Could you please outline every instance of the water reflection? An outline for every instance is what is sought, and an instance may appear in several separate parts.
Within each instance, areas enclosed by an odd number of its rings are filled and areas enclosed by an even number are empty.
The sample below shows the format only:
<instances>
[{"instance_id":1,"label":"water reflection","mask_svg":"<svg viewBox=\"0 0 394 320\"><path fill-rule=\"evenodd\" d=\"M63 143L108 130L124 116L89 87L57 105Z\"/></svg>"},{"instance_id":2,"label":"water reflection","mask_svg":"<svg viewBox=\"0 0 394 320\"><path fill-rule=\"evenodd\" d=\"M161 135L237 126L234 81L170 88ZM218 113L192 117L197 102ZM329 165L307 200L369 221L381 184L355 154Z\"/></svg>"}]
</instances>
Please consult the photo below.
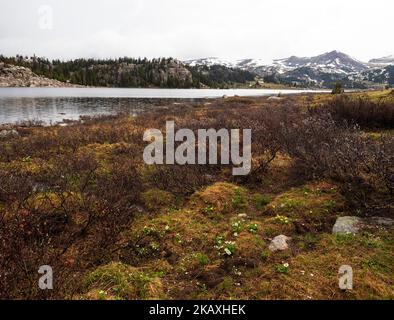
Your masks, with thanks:
<instances>
[{"instance_id":1,"label":"water reflection","mask_svg":"<svg viewBox=\"0 0 394 320\"><path fill-rule=\"evenodd\" d=\"M285 90L263 89L138 89L102 88L0 88L0 124L22 122L38 120L48 124L63 122L64 119L71 120L77 120L82 116L90 116L114 114L124 112L134 114L156 106L158 101L164 100L185 99L191 100L196 99L202 99L226 96L257 96L300 93L313 92L313 90Z\"/></svg>"},{"instance_id":2,"label":"water reflection","mask_svg":"<svg viewBox=\"0 0 394 320\"><path fill-rule=\"evenodd\" d=\"M78 120L82 116L91 116L116 114L120 112L132 114L136 114L143 111L147 104L140 101L122 98L0 98L0 123L13 123L29 121L41 121L46 124L53 124L63 122L66 120Z\"/></svg>"}]
</instances>

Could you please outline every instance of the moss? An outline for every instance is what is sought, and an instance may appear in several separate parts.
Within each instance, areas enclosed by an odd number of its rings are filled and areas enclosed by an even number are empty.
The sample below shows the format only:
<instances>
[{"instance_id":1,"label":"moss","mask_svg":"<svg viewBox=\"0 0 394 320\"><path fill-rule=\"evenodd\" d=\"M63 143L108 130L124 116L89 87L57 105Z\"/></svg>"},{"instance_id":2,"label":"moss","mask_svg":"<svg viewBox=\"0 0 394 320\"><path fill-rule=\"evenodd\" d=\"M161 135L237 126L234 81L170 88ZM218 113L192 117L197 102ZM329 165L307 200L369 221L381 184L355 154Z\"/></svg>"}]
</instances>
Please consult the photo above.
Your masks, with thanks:
<instances>
[{"instance_id":1,"label":"moss","mask_svg":"<svg viewBox=\"0 0 394 320\"><path fill-rule=\"evenodd\" d=\"M187 269L194 264L198 265L198 255L204 255L210 260L218 253L213 249L215 233L227 229L228 225L222 223L218 223L198 212L186 209L158 213L154 218L148 215L143 215L134 221L132 226L125 236L130 241L138 243L138 250L142 253L130 260L137 258L137 261L144 261L165 256L173 268ZM151 243L155 243L159 245L158 250L152 250ZM121 254L130 255L130 250ZM208 245L212 242L212 246Z\"/></svg>"},{"instance_id":2,"label":"moss","mask_svg":"<svg viewBox=\"0 0 394 320\"><path fill-rule=\"evenodd\" d=\"M306 233L301 239L299 246L303 249L307 250L314 249L317 245L320 239L319 235L312 233Z\"/></svg>"},{"instance_id":3,"label":"moss","mask_svg":"<svg viewBox=\"0 0 394 320\"><path fill-rule=\"evenodd\" d=\"M175 199L174 195L166 191L161 190L157 189L149 189L141 194L141 198L144 204L147 208L152 210L165 207L166 208L175 205L176 200Z\"/></svg>"},{"instance_id":4,"label":"moss","mask_svg":"<svg viewBox=\"0 0 394 320\"><path fill-rule=\"evenodd\" d=\"M245 209L248 205L247 192L244 188L237 186L233 184L223 182L219 182L207 187L203 190L195 193L192 197L192 201L199 203L205 213L209 214L217 212L222 213L228 213L234 211L239 211Z\"/></svg>"},{"instance_id":5,"label":"moss","mask_svg":"<svg viewBox=\"0 0 394 320\"><path fill-rule=\"evenodd\" d=\"M289 212L301 207L305 206L305 201L301 199L297 199L293 198L292 198L285 197L281 198L278 204L277 210L281 212Z\"/></svg>"},{"instance_id":6,"label":"moss","mask_svg":"<svg viewBox=\"0 0 394 320\"><path fill-rule=\"evenodd\" d=\"M85 287L87 291L87 298L91 297L92 289L94 293L98 291L104 292L106 296L114 297L118 299L127 299L131 300L136 299L154 299L163 297L163 289L160 279L153 275L150 275L131 266L116 262L109 263L110 264L98 267L97 269L87 275L85 279Z\"/></svg>"},{"instance_id":7,"label":"moss","mask_svg":"<svg viewBox=\"0 0 394 320\"><path fill-rule=\"evenodd\" d=\"M336 217L343 211L345 200L336 190L336 186L334 185L322 182L316 182L292 189L277 196L267 207L266 212L275 217L278 222L291 225L292 224L301 231L307 232L328 231L331 229Z\"/></svg>"},{"instance_id":8,"label":"moss","mask_svg":"<svg viewBox=\"0 0 394 320\"><path fill-rule=\"evenodd\" d=\"M261 256L263 251L266 246L261 236L249 233L250 232L243 232L239 234L236 240L236 248L237 246L236 256L248 259L250 262L255 261L261 261Z\"/></svg>"},{"instance_id":9,"label":"moss","mask_svg":"<svg viewBox=\"0 0 394 320\"><path fill-rule=\"evenodd\" d=\"M106 143L95 143L82 146L77 150L76 157L85 157L89 155L96 160L99 165L96 172L99 176L106 176L111 174L113 169L114 163L118 162L117 161L116 155L121 153L126 152L134 145L127 143L122 142L120 143L112 143L114 144Z\"/></svg>"},{"instance_id":10,"label":"moss","mask_svg":"<svg viewBox=\"0 0 394 320\"><path fill-rule=\"evenodd\" d=\"M269 196L260 194L254 194L252 198L254 206L259 210L263 210L272 200L273 199Z\"/></svg>"},{"instance_id":11,"label":"moss","mask_svg":"<svg viewBox=\"0 0 394 320\"><path fill-rule=\"evenodd\" d=\"M158 259L152 261L147 264L147 268L148 268L155 272L155 273L164 275L170 273L173 269L173 268L166 259Z\"/></svg>"},{"instance_id":12,"label":"moss","mask_svg":"<svg viewBox=\"0 0 394 320\"><path fill-rule=\"evenodd\" d=\"M25 174L29 174L37 176L45 170L53 169L53 165L48 161L38 158L33 158L29 157L23 157L22 159L14 160L10 162L4 163L6 162L0 162L0 169L7 170L15 170Z\"/></svg>"},{"instance_id":13,"label":"moss","mask_svg":"<svg viewBox=\"0 0 394 320\"><path fill-rule=\"evenodd\" d=\"M223 293L230 291L234 285L233 280L231 277L227 276L228 277L225 277L221 283L217 286L217 290L220 292L225 292Z\"/></svg>"},{"instance_id":14,"label":"moss","mask_svg":"<svg viewBox=\"0 0 394 320\"><path fill-rule=\"evenodd\" d=\"M127 144L121 143L110 144L108 143L93 143L95 144L90 144L83 146L78 149L78 153L83 154L89 153L93 153L99 158L104 158L109 156L118 148L123 147Z\"/></svg>"}]
</instances>

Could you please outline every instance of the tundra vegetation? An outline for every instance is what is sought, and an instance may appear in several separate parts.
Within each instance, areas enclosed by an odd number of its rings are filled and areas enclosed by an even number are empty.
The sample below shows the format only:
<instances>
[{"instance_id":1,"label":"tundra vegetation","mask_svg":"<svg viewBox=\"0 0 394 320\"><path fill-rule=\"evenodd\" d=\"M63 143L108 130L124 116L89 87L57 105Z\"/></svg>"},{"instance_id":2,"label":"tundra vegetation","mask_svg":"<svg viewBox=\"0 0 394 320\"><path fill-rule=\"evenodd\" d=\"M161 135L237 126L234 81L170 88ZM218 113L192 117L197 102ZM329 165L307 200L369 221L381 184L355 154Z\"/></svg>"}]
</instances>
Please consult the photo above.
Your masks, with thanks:
<instances>
[{"instance_id":1,"label":"tundra vegetation","mask_svg":"<svg viewBox=\"0 0 394 320\"><path fill-rule=\"evenodd\" d=\"M374 228L347 235L331 234L337 216L393 217L394 161L394 96L392 91L359 94L287 96L279 99L234 97L195 104L185 103L167 106L133 117L125 114L89 119L64 126L41 127L33 125L16 127L18 134L0 137L0 297L4 299L328 299L394 299L394 243L393 226ZM142 157L145 146L143 135L147 128L157 128L165 132L164 124L172 119L178 128L201 129L252 129L252 172L247 176L232 176L232 165L145 165ZM338 270L341 265L353 266L354 288L350 292L338 289ZM54 290L40 290L38 268L42 265L53 266ZM269 250L271 239L284 234L290 243L287 250L273 252Z\"/></svg>"}]
</instances>

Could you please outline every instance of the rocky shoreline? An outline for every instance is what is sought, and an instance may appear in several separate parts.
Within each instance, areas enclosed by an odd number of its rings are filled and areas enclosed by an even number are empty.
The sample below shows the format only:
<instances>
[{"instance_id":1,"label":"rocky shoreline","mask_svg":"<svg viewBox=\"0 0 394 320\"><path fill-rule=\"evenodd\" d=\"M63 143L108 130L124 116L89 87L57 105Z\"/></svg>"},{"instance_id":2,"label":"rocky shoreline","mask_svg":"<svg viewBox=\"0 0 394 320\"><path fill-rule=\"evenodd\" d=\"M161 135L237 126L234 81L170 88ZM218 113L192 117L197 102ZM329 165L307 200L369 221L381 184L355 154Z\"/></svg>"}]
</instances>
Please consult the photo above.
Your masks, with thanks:
<instances>
[{"instance_id":1,"label":"rocky shoreline","mask_svg":"<svg viewBox=\"0 0 394 320\"><path fill-rule=\"evenodd\" d=\"M28 68L2 63L0 63L0 87L53 87L57 88L62 87L82 87L77 85L43 77L38 75L34 73Z\"/></svg>"}]
</instances>

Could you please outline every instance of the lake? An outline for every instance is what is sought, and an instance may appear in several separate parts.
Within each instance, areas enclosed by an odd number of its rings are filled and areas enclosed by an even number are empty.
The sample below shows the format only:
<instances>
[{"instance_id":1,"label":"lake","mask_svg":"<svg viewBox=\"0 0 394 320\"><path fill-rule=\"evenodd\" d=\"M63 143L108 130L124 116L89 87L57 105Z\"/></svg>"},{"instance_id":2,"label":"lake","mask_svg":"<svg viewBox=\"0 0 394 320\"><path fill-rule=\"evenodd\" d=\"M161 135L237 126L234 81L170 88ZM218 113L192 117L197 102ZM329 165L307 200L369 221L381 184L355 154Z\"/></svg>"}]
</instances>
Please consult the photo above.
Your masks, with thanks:
<instances>
[{"instance_id":1,"label":"lake","mask_svg":"<svg viewBox=\"0 0 394 320\"><path fill-rule=\"evenodd\" d=\"M123 112L134 114L147 110L149 104L141 102L144 100L171 99L207 99L225 96L265 96L281 94L295 94L311 92L326 92L311 90L294 90L288 89L284 90L268 89L147 89L133 88L129 89L117 88L0 88L0 124L24 122L34 120L39 120L46 124L60 123L66 120L77 120L82 116L108 115ZM152 104L152 108L156 105Z\"/></svg>"}]
</instances>

